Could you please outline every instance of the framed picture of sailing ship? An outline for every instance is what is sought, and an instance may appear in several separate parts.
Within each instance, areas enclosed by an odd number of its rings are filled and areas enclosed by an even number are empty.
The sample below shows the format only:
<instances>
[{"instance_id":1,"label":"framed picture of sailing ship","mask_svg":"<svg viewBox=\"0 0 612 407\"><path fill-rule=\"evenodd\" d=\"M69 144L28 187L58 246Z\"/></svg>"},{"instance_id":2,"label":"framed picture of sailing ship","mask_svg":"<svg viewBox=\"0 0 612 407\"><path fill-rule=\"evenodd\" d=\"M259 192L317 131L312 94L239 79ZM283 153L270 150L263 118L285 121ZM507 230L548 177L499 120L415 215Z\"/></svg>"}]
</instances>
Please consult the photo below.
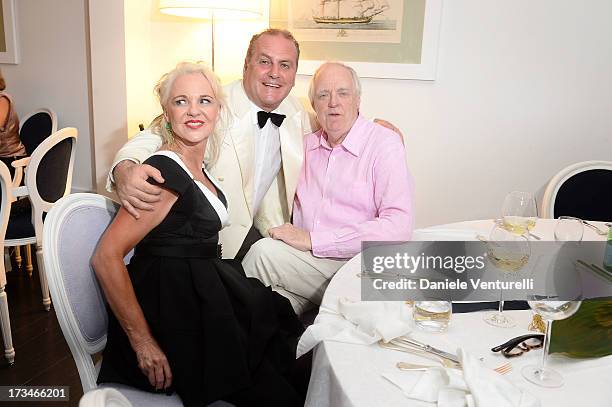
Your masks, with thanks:
<instances>
[{"instance_id":1,"label":"framed picture of sailing ship","mask_svg":"<svg viewBox=\"0 0 612 407\"><path fill-rule=\"evenodd\" d=\"M439 33L441 17L442 0L270 0L270 27L288 28L300 43L301 54L298 74L311 75L323 61L330 60L342 61L353 66L361 77L430 80L435 79Z\"/></svg>"},{"instance_id":2,"label":"framed picture of sailing ship","mask_svg":"<svg viewBox=\"0 0 612 407\"><path fill-rule=\"evenodd\" d=\"M0 63L4 63L15 64L19 63L19 55L17 45L17 36L15 14L14 0L0 0Z\"/></svg>"}]
</instances>

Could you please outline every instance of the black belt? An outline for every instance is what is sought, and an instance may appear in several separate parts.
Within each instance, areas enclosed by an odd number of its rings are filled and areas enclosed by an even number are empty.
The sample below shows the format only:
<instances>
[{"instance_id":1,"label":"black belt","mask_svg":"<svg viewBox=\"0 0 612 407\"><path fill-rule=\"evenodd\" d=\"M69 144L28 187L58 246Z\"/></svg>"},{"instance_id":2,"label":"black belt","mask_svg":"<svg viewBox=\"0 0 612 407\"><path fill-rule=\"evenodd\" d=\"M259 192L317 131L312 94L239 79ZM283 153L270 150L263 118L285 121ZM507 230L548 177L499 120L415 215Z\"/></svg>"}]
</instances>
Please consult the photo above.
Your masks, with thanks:
<instances>
[{"instance_id":1,"label":"black belt","mask_svg":"<svg viewBox=\"0 0 612 407\"><path fill-rule=\"evenodd\" d=\"M162 246L145 244L141 244L136 247L135 252L136 255L145 255L166 257L187 258L222 258L222 245L213 243L198 243L200 244L180 245L174 245Z\"/></svg>"}]
</instances>

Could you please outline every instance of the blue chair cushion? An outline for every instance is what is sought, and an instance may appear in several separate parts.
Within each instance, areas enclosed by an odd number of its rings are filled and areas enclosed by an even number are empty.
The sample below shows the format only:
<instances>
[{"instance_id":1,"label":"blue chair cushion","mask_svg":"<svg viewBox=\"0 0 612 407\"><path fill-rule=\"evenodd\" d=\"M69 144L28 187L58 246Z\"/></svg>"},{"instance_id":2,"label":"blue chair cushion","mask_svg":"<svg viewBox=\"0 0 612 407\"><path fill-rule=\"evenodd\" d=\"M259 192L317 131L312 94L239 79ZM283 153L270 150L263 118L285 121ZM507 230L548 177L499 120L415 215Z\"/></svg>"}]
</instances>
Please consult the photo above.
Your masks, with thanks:
<instances>
[{"instance_id":1,"label":"blue chair cushion","mask_svg":"<svg viewBox=\"0 0 612 407\"><path fill-rule=\"evenodd\" d=\"M34 227L31 220L32 210L29 199L21 199L14 202L11 206L11 211L6 233L5 237L7 240L34 237L35 233Z\"/></svg>"}]
</instances>

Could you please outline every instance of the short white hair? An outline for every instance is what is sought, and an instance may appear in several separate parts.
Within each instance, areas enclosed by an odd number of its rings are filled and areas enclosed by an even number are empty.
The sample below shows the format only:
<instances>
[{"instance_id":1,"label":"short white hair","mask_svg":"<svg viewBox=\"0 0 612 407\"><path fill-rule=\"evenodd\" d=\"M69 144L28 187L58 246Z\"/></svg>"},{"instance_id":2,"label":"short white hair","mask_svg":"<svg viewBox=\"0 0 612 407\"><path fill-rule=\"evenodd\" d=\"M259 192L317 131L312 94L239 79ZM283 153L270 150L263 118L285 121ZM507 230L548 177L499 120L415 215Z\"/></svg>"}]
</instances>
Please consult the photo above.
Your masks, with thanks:
<instances>
[{"instance_id":1,"label":"short white hair","mask_svg":"<svg viewBox=\"0 0 612 407\"><path fill-rule=\"evenodd\" d=\"M356 71L351 67L343 63L339 62L332 61L328 61L319 66L312 77L310 82L308 94L311 105L314 107L315 86L315 82L323 68L327 66L334 65L342 67L346 69L351 75L352 80L354 89L358 98L361 96L361 83L358 75Z\"/></svg>"}]
</instances>

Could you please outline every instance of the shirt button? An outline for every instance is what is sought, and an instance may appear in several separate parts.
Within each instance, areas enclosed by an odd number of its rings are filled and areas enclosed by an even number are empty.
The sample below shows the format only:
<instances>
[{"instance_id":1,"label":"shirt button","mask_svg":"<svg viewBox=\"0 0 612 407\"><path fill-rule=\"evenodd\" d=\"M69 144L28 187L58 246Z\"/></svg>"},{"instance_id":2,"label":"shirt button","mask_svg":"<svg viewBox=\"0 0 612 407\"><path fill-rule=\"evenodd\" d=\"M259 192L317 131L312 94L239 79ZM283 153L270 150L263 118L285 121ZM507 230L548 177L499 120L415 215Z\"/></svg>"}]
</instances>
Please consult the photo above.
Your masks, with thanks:
<instances>
[{"instance_id":1,"label":"shirt button","mask_svg":"<svg viewBox=\"0 0 612 407\"><path fill-rule=\"evenodd\" d=\"M218 181L224 181L224 177L218 177L218 179L217 177Z\"/></svg>"}]
</instances>

